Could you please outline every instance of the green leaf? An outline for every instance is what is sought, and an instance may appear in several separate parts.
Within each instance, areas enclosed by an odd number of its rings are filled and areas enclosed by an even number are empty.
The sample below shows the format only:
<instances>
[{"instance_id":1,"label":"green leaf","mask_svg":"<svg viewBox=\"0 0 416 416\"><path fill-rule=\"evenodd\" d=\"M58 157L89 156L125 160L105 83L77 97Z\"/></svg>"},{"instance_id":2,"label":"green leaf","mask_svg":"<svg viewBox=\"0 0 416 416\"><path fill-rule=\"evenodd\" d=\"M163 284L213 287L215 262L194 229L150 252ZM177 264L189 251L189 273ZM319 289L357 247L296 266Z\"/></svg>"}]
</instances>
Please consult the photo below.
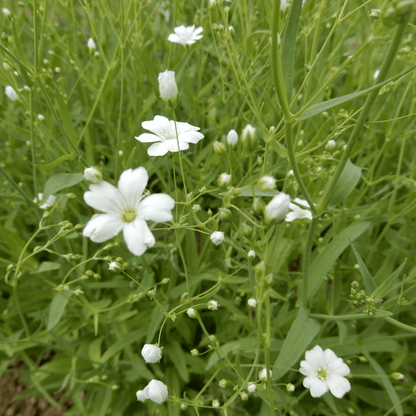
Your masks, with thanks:
<instances>
[{"instance_id":1,"label":"green leaf","mask_svg":"<svg viewBox=\"0 0 416 416\"><path fill-rule=\"evenodd\" d=\"M64 312L70 296L73 294L69 291L63 290L65 291L55 293L50 306L49 313L47 329L49 331L53 329L59 322Z\"/></svg>"},{"instance_id":2,"label":"green leaf","mask_svg":"<svg viewBox=\"0 0 416 416\"><path fill-rule=\"evenodd\" d=\"M331 196L329 202L330 205L334 206L343 201L347 199L347 198L355 188L359 181L361 177L361 168L355 166L349 158L344 168Z\"/></svg>"},{"instance_id":3,"label":"green leaf","mask_svg":"<svg viewBox=\"0 0 416 416\"><path fill-rule=\"evenodd\" d=\"M369 362L380 378L381 383L383 384L392 403L397 416L403 416L403 410L398 396L388 376L383 369L378 363L377 361L373 359L369 352L364 348L362 348L363 355L366 357Z\"/></svg>"},{"instance_id":4,"label":"green leaf","mask_svg":"<svg viewBox=\"0 0 416 416\"><path fill-rule=\"evenodd\" d=\"M45 261L41 263L38 269L34 272L31 274L37 274L46 272L54 270L58 270L61 266L62 265L58 263Z\"/></svg>"},{"instance_id":5,"label":"green leaf","mask_svg":"<svg viewBox=\"0 0 416 416\"><path fill-rule=\"evenodd\" d=\"M355 247L353 243L350 240L350 244L352 248L358 262L360 270L366 290L367 294L373 293L377 288L377 286L373 278Z\"/></svg>"},{"instance_id":6,"label":"green leaf","mask_svg":"<svg viewBox=\"0 0 416 416\"><path fill-rule=\"evenodd\" d=\"M81 182L84 178L83 174L79 173L74 174L64 173L60 173L62 174L57 174L48 179L44 187L42 202L45 202L49 196L65 188L72 186Z\"/></svg>"},{"instance_id":7,"label":"green leaf","mask_svg":"<svg viewBox=\"0 0 416 416\"><path fill-rule=\"evenodd\" d=\"M180 376L185 383L189 382L189 375L186 364L185 356L183 350L180 345L177 341L173 341L169 343L164 352L166 352L170 359L173 363Z\"/></svg>"},{"instance_id":8,"label":"green leaf","mask_svg":"<svg viewBox=\"0 0 416 416\"><path fill-rule=\"evenodd\" d=\"M282 44L281 58L283 74L285 83L286 94L290 103L292 94L295 60L295 53L296 39L298 28L302 7L302 0L294 0L291 5L289 18L285 32Z\"/></svg>"},{"instance_id":9,"label":"green leaf","mask_svg":"<svg viewBox=\"0 0 416 416\"><path fill-rule=\"evenodd\" d=\"M350 240L353 241L357 238L369 228L371 222L358 222L348 227L338 234L312 262L309 269L308 294L307 299L310 300L316 293L324 279L324 278L330 270L337 259L348 246L350 244Z\"/></svg>"},{"instance_id":10,"label":"green leaf","mask_svg":"<svg viewBox=\"0 0 416 416\"><path fill-rule=\"evenodd\" d=\"M290 370L291 367L296 363L319 332L321 325L316 320L309 318L306 312L303 308L300 308L296 318L293 323L284 341L278 356L274 364L273 376L273 380L279 379Z\"/></svg>"},{"instance_id":11,"label":"green leaf","mask_svg":"<svg viewBox=\"0 0 416 416\"><path fill-rule=\"evenodd\" d=\"M389 291L391 287L395 284L403 269L407 262L406 258L403 263L387 278L386 278L372 294L375 298L383 298Z\"/></svg>"},{"instance_id":12,"label":"green leaf","mask_svg":"<svg viewBox=\"0 0 416 416\"><path fill-rule=\"evenodd\" d=\"M64 99L58 89L55 95L56 102L59 108L59 112L62 122L64 128L68 136L74 144L77 143L78 137L73 125L68 109L68 103Z\"/></svg>"}]
</instances>

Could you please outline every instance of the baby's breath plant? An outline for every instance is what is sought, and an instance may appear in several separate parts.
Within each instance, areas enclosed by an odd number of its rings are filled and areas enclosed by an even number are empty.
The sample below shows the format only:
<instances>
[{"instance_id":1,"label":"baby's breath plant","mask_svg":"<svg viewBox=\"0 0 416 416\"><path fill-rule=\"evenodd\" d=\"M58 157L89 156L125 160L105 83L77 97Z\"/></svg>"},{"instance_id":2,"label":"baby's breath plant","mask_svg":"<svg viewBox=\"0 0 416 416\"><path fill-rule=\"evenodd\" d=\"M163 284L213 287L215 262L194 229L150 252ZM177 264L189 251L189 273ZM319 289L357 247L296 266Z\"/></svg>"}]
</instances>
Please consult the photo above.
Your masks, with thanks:
<instances>
[{"instance_id":1,"label":"baby's breath plant","mask_svg":"<svg viewBox=\"0 0 416 416\"><path fill-rule=\"evenodd\" d=\"M238 1L44 0L22 1L3 0L0 18L0 70L3 95L0 102L0 171L1 177L0 268L4 277L0 282L0 374L15 371L12 366L18 359L25 363L19 374L29 387L14 397L40 396L58 409L57 391L72 402L66 416L179 415L212 416L413 415L416 411L416 311L416 265L415 116L416 24L414 0L244 0Z\"/></svg>"}]
</instances>

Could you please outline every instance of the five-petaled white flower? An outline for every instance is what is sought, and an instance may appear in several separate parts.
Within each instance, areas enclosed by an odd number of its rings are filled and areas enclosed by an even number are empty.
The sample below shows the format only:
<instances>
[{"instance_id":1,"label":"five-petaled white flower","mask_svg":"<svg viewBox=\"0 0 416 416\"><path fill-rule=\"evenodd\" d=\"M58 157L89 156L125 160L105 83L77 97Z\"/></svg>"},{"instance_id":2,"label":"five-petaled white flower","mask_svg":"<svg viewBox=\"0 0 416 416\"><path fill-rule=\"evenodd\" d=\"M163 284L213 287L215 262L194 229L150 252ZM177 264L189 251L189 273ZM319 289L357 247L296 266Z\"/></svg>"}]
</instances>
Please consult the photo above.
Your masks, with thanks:
<instances>
[{"instance_id":1,"label":"five-petaled white flower","mask_svg":"<svg viewBox=\"0 0 416 416\"><path fill-rule=\"evenodd\" d=\"M184 45L191 45L204 36L200 34L203 30L202 26L195 29L195 25L187 27L180 25L182 26L175 27L174 30L175 33L172 33L167 37L170 42L178 43Z\"/></svg>"},{"instance_id":2,"label":"five-petaled white flower","mask_svg":"<svg viewBox=\"0 0 416 416\"><path fill-rule=\"evenodd\" d=\"M312 220L312 214L310 210L301 208L297 205L290 203L289 207L292 211L287 214L284 221L289 222L293 221L297 219L308 218L306 219ZM295 197L294 201L304 206L309 207L310 207L309 203L305 200L300 199Z\"/></svg>"},{"instance_id":3,"label":"five-petaled white flower","mask_svg":"<svg viewBox=\"0 0 416 416\"><path fill-rule=\"evenodd\" d=\"M5 93L7 96L11 101L15 101L19 99L19 97L15 90L12 86L6 86L5 89Z\"/></svg>"},{"instance_id":4,"label":"five-petaled white flower","mask_svg":"<svg viewBox=\"0 0 416 416\"><path fill-rule=\"evenodd\" d=\"M329 348L324 351L317 344L313 349L305 353L305 360L300 362L300 372L307 377L303 381L303 386L309 389L312 397L320 397L329 390L336 398L342 398L351 388L350 382L345 378L350 372L349 367L344 363L342 359L337 357L335 353Z\"/></svg>"},{"instance_id":5,"label":"five-petaled white flower","mask_svg":"<svg viewBox=\"0 0 416 416\"><path fill-rule=\"evenodd\" d=\"M197 144L205 136L201 133L197 131L201 128L182 122L176 122L176 129L175 126L175 122L166 118L167 117L156 115L152 121L146 121L142 122L142 127L147 130L151 131L154 134L144 133L134 138L143 143L156 142L149 147L147 152L149 156L162 156L169 152L177 152L180 150L187 150L189 147L189 143Z\"/></svg>"},{"instance_id":6,"label":"five-petaled white flower","mask_svg":"<svg viewBox=\"0 0 416 416\"><path fill-rule=\"evenodd\" d=\"M134 254L138 256L142 255L148 247L152 247L155 243L155 238L147 225L146 221L164 222L171 221L173 217L171 211L176 203L168 194L153 194L143 199L143 192L148 180L146 168L140 167L134 170L128 169L121 174L118 184L118 189L106 181L90 185L90 190L84 194L84 201L93 208L105 212L95 216L88 222L83 231L83 235L90 238L94 242L98 243L103 242L114 237L122 230L128 249Z\"/></svg>"},{"instance_id":7,"label":"five-petaled white flower","mask_svg":"<svg viewBox=\"0 0 416 416\"><path fill-rule=\"evenodd\" d=\"M150 344L145 344L142 349L141 353L146 363L154 363L159 362L162 356L162 352L160 348L156 345Z\"/></svg>"}]
</instances>

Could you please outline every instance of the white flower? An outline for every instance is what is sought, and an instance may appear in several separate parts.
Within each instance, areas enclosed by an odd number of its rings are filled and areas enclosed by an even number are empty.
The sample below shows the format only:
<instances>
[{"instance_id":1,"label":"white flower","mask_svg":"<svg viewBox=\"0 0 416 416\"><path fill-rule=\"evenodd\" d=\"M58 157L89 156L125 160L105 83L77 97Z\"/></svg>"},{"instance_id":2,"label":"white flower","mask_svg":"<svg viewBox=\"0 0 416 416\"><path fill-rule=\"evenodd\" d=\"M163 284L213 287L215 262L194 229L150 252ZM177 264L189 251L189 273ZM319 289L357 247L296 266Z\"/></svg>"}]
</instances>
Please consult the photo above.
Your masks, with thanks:
<instances>
[{"instance_id":1,"label":"white flower","mask_svg":"<svg viewBox=\"0 0 416 416\"><path fill-rule=\"evenodd\" d=\"M265 368L259 372L259 379L262 381L266 381L267 379L267 369ZM272 370L269 370L270 378L272 377Z\"/></svg>"},{"instance_id":2,"label":"white flower","mask_svg":"<svg viewBox=\"0 0 416 416\"><path fill-rule=\"evenodd\" d=\"M305 353L305 360L300 362L300 372L307 377L303 381L304 387L310 389L311 397L320 397L329 390L336 398L342 398L351 388L349 381L345 378L350 372L349 367L344 363L342 359L337 357L331 349L322 350L320 346L316 345L313 349Z\"/></svg>"},{"instance_id":3,"label":"white flower","mask_svg":"<svg viewBox=\"0 0 416 416\"><path fill-rule=\"evenodd\" d=\"M38 118L39 121L41 121L45 120L45 118L42 114L38 114L37 118Z\"/></svg>"},{"instance_id":4,"label":"white flower","mask_svg":"<svg viewBox=\"0 0 416 416\"><path fill-rule=\"evenodd\" d=\"M175 72L166 70L165 72L159 73L158 79L160 95L162 99L165 103L173 108L176 107L178 95L178 88L175 79Z\"/></svg>"},{"instance_id":5,"label":"white flower","mask_svg":"<svg viewBox=\"0 0 416 416\"><path fill-rule=\"evenodd\" d=\"M278 218L282 216L286 215L289 209L290 201L290 196L282 192L281 192L272 199L265 208L265 215L266 221L270 221Z\"/></svg>"},{"instance_id":6,"label":"white flower","mask_svg":"<svg viewBox=\"0 0 416 416\"><path fill-rule=\"evenodd\" d=\"M218 177L217 182L219 186L219 187L223 188L231 184L232 176L231 174L223 173Z\"/></svg>"},{"instance_id":7,"label":"white flower","mask_svg":"<svg viewBox=\"0 0 416 416\"><path fill-rule=\"evenodd\" d=\"M5 16L10 16L11 14L11 13L9 9L4 7L3 9L2 7L2 11Z\"/></svg>"},{"instance_id":8,"label":"white flower","mask_svg":"<svg viewBox=\"0 0 416 416\"><path fill-rule=\"evenodd\" d=\"M233 147L238 143L238 135L236 131L232 129L233 130L230 130L227 136L227 141L230 146Z\"/></svg>"},{"instance_id":9,"label":"white flower","mask_svg":"<svg viewBox=\"0 0 416 416\"><path fill-rule=\"evenodd\" d=\"M5 93L7 96L11 101L15 101L19 99L19 97L18 95L12 86L6 86L5 89Z\"/></svg>"},{"instance_id":10,"label":"white flower","mask_svg":"<svg viewBox=\"0 0 416 416\"><path fill-rule=\"evenodd\" d=\"M155 363L161 360L162 354L161 350L158 346L151 344L145 344L143 348L142 349L141 353L146 363Z\"/></svg>"},{"instance_id":11,"label":"white flower","mask_svg":"<svg viewBox=\"0 0 416 416\"><path fill-rule=\"evenodd\" d=\"M376 70L373 76L374 79L376 80L380 72L380 70Z\"/></svg>"},{"instance_id":12,"label":"white flower","mask_svg":"<svg viewBox=\"0 0 416 416\"><path fill-rule=\"evenodd\" d=\"M91 38L90 37L87 43L87 47L88 47L90 51L92 51L96 49L96 45L93 39Z\"/></svg>"},{"instance_id":13,"label":"white flower","mask_svg":"<svg viewBox=\"0 0 416 416\"><path fill-rule=\"evenodd\" d=\"M180 25L182 26L175 27L174 30L175 33L171 33L168 37L168 40L172 42L177 43L184 45L190 45L195 43L195 42L204 36L199 34L204 30L201 26L195 29L195 25L187 27Z\"/></svg>"},{"instance_id":14,"label":"white flower","mask_svg":"<svg viewBox=\"0 0 416 416\"><path fill-rule=\"evenodd\" d=\"M300 208L300 207L292 203L291 202L289 206L292 211L287 214L285 218L285 222L290 222L295 220L298 219L306 218L307 219L312 220L312 214L310 210ZM297 198L296 197L294 201L302 205L309 207L308 201Z\"/></svg>"},{"instance_id":15,"label":"white flower","mask_svg":"<svg viewBox=\"0 0 416 416\"><path fill-rule=\"evenodd\" d=\"M218 302L214 300L212 300L207 303L207 308L210 310L218 310L218 306L219 306Z\"/></svg>"},{"instance_id":16,"label":"white flower","mask_svg":"<svg viewBox=\"0 0 416 416\"><path fill-rule=\"evenodd\" d=\"M156 380L151 380L148 385L147 385L143 391L145 399L149 399L158 404L160 404L165 401L168 396L168 391L166 385L160 381Z\"/></svg>"},{"instance_id":17,"label":"white flower","mask_svg":"<svg viewBox=\"0 0 416 416\"><path fill-rule=\"evenodd\" d=\"M255 308L257 305L257 300L253 298L250 298L247 302L250 307Z\"/></svg>"},{"instance_id":18,"label":"white flower","mask_svg":"<svg viewBox=\"0 0 416 416\"><path fill-rule=\"evenodd\" d=\"M140 390L136 392L136 396L138 401L144 402L146 400L146 396L143 390Z\"/></svg>"},{"instance_id":19,"label":"white flower","mask_svg":"<svg viewBox=\"0 0 416 416\"><path fill-rule=\"evenodd\" d=\"M88 167L90 168L85 168L83 175L86 180L94 184L97 184L102 181L102 174L100 170L94 167Z\"/></svg>"},{"instance_id":20,"label":"white flower","mask_svg":"<svg viewBox=\"0 0 416 416\"><path fill-rule=\"evenodd\" d=\"M93 208L104 212L104 214L95 215L87 224L83 231L83 236L88 237L94 242L99 243L103 242L114 237L122 230L128 249L134 254L138 256L142 255L148 247L154 246L156 240L148 227L146 221L164 222L171 221L173 217L171 211L176 203L168 194L156 194L143 198L143 192L148 180L146 168L140 167L134 170L128 169L121 174L118 184L118 189L106 181L102 181L98 184L90 184L90 190L84 194L84 201Z\"/></svg>"},{"instance_id":21,"label":"white flower","mask_svg":"<svg viewBox=\"0 0 416 416\"><path fill-rule=\"evenodd\" d=\"M329 140L326 144L325 148L328 150L330 150L334 149L336 145L336 141L334 140Z\"/></svg>"},{"instance_id":22,"label":"white flower","mask_svg":"<svg viewBox=\"0 0 416 416\"><path fill-rule=\"evenodd\" d=\"M255 392L257 388L256 384L255 384L251 382L248 385L247 390L251 393Z\"/></svg>"},{"instance_id":23,"label":"white flower","mask_svg":"<svg viewBox=\"0 0 416 416\"><path fill-rule=\"evenodd\" d=\"M187 313L190 318L194 318L196 317L196 313L195 309L191 308L190 307L187 311Z\"/></svg>"},{"instance_id":24,"label":"white flower","mask_svg":"<svg viewBox=\"0 0 416 416\"><path fill-rule=\"evenodd\" d=\"M224 241L224 233L220 231L215 231L217 232L212 233L210 237L211 241L216 245L218 246L219 245Z\"/></svg>"},{"instance_id":25,"label":"white flower","mask_svg":"<svg viewBox=\"0 0 416 416\"><path fill-rule=\"evenodd\" d=\"M256 257L256 254L254 250L250 250L248 253L248 258L252 260L253 259Z\"/></svg>"},{"instance_id":26,"label":"white flower","mask_svg":"<svg viewBox=\"0 0 416 416\"><path fill-rule=\"evenodd\" d=\"M50 195L47 199L45 203L39 206L39 208L44 209L45 209L48 207L53 205L56 199L57 198L53 195ZM38 197L36 198L34 198L33 202L36 203L41 202L43 198L43 193L38 193Z\"/></svg>"},{"instance_id":27,"label":"white flower","mask_svg":"<svg viewBox=\"0 0 416 416\"><path fill-rule=\"evenodd\" d=\"M113 261L109 263L109 270L113 272L117 272L121 270L120 264L117 262Z\"/></svg>"},{"instance_id":28,"label":"white flower","mask_svg":"<svg viewBox=\"0 0 416 416\"><path fill-rule=\"evenodd\" d=\"M216 408L220 407L220 403L217 399L213 399L215 400L212 400L212 407Z\"/></svg>"},{"instance_id":29,"label":"white flower","mask_svg":"<svg viewBox=\"0 0 416 416\"><path fill-rule=\"evenodd\" d=\"M144 133L135 138L143 143L156 142L148 148L147 152L149 156L162 156L169 152L177 152L180 150L187 150L189 147L189 143L198 143L205 136L197 130L201 129L184 122L176 122L176 129L174 121L169 120L165 117L156 115L153 119L155 120L142 122L142 127L147 130L151 131L154 134Z\"/></svg>"},{"instance_id":30,"label":"white flower","mask_svg":"<svg viewBox=\"0 0 416 416\"><path fill-rule=\"evenodd\" d=\"M258 182L258 186L260 190L265 191L273 190L276 186L276 179L271 176L268 175L264 175Z\"/></svg>"}]
</instances>

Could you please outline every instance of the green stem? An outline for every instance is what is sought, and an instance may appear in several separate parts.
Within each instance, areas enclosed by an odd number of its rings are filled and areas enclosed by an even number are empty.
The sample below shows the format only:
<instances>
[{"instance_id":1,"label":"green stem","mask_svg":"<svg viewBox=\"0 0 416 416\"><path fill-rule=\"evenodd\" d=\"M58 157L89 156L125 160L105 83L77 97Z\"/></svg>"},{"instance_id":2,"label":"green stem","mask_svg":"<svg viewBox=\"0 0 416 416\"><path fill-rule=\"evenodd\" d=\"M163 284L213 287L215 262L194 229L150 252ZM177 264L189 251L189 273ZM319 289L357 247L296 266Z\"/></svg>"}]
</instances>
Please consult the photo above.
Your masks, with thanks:
<instances>
[{"instance_id":1,"label":"green stem","mask_svg":"<svg viewBox=\"0 0 416 416\"><path fill-rule=\"evenodd\" d=\"M320 213L324 211L334 189L339 179L360 135L362 129L373 106L381 88L381 87L372 91L368 96L348 141L346 148L330 182L326 188L317 208ZM412 13L408 13L404 20L395 30L393 37L377 78L376 83L384 82L387 77L388 72L396 55L409 20Z\"/></svg>"},{"instance_id":2,"label":"green stem","mask_svg":"<svg viewBox=\"0 0 416 416\"><path fill-rule=\"evenodd\" d=\"M309 269L310 259L313 241L316 228L318 222L317 218L313 218L310 225L304 251L303 262L303 271L302 290L301 305L305 310L307 305L308 289L308 283Z\"/></svg>"},{"instance_id":3,"label":"green stem","mask_svg":"<svg viewBox=\"0 0 416 416\"><path fill-rule=\"evenodd\" d=\"M266 338L264 352L265 350L265 359L267 379L267 388L269 401L269 405L271 409L271 415L274 416L276 415L273 397L273 393L271 384L270 369L270 354L271 332L271 317L270 302L270 298L267 291L265 296L266 312Z\"/></svg>"},{"instance_id":4,"label":"green stem","mask_svg":"<svg viewBox=\"0 0 416 416\"><path fill-rule=\"evenodd\" d=\"M37 185L36 166L35 155L35 150L34 129L34 124L33 103L33 89L31 88L29 93L30 95L30 133L31 145L32 167L32 171L35 197L37 198L38 194Z\"/></svg>"}]
</instances>

